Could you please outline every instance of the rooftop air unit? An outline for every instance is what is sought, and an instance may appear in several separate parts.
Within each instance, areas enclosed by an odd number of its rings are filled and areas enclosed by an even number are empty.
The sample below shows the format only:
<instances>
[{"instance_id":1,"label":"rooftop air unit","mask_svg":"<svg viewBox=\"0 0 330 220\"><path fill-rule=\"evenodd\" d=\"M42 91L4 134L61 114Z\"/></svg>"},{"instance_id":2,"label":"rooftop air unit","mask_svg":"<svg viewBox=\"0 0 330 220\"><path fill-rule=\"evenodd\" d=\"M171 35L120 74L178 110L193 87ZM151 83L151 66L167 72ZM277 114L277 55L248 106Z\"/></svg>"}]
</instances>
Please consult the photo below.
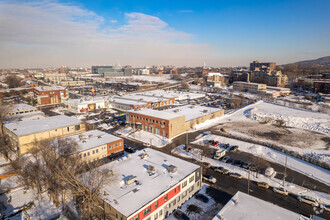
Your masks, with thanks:
<instances>
[{"instance_id":1,"label":"rooftop air unit","mask_svg":"<svg viewBox=\"0 0 330 220\"><path fill-rule=\"evenodd\" d=\"M130 185L136 181L137 181L137 177L135 176L130 176L130 178L129 176L125 182L126 185Z\"/></svg>"},{"instance_id":2,"label":"rooftop air unit","mask_svg":"<svg viewBox=\"0 0 330 220\"><path fill-rule=\"evenodd\" d=\"M84 140L88 137L85 135L79 135L79 139L82 140Z\"/></svg>"},{"instance_id":3,"label":"rooftop air unit","mask_svg":"<svg viewBox=\"0 0 330 220\"><path fill-rule=\"evenodd\" d=\"M203 110L203 113L207 113L209 111L207 110Z\"/></svg>"},{"instance_id":4,"label":"rooftop air unit","mask_svg":"<svg viewBox=\"0 0 330 220\"><path fill-rule=\"evenodd\" d=\"M151 165L148 165L147 169L149 173L150 172L155 172L155 167Z\"/></svg>"},{"instance_id":5,"label":"rooftop air unit","mask_svg":"<svg viewBox=\"0 0 330 220\"><path fill-rule=\"evenodd\" d=\"M180 111L179 109L175 109L174 112L176 113Z\"/></svg>"},{"instance_id":6,"label":"rooftop air unit","mask_svg":"<svg viewBox=\"0 0 330 220\"><path fill-rule=\"evenodd\" d=\"M168 167L168 171L169 173L173 173L177 172L177 167L173 165L169 165Z\"/></svg>"}]
</instances>

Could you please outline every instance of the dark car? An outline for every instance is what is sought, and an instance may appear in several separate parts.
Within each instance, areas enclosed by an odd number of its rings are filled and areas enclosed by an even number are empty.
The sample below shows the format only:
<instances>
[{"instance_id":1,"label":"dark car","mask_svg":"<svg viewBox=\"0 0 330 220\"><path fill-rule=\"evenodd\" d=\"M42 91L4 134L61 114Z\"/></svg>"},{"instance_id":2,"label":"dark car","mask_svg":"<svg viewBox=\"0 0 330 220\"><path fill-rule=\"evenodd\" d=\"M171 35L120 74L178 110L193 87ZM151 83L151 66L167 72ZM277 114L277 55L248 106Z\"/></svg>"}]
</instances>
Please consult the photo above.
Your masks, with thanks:
<instances>
[{"instance_id":1,"label":"dark car","mask_svg":"<svg viewBox=\"0 0 330 220\"><path fill-rule=\"evenodd\" d=\"M209 199L209 197L208 199L205 195L201 194L196 194L195 198L205 203L208 203Z\"/></svg>"},{"instance_id":2,"label":"dark car","mask_svg":"<svg viewBox=\"0 0 330 220\"><path fill-rule=\"evenodd\" d=\"M136 149L131 147L127 145L125 146L124 144L124 150L129 153L135 153L136 151Z\"/></svg>"},{"instance_id":3,"label":"dark car","mask_svg":"<svg viewBox=\"0 0 330 220\"><path fill-rule=\"evenodd\" d=\"M175 210L174 217L180 220L190 220L190 219L186 214L179 210L177 210L176 212Z\"/></svg>"},{"instance_id":4,"label":"dark car","mask_svg":"<svg viewBox=\"0 0 330 220\"><path fill-rule=\"evenodd\" d=\"M230 146L228 150L228 151L232 152L236 152L238 150L238 146L234 145L236 146Z\"/></svg>"}]
</instances>

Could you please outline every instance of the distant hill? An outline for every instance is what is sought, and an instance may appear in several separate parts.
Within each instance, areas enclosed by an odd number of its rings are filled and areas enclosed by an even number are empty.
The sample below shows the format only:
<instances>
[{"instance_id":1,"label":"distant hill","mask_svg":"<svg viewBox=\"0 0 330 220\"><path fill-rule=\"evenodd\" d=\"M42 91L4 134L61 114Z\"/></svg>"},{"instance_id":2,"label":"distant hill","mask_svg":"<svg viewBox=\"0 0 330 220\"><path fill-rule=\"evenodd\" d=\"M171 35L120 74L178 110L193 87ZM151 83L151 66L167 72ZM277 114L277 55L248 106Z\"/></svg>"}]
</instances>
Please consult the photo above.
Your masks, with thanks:
<instances>
[{"instance_id":1,"label":"distant hill","mask_svg":"<svg viewBox=\"0 0 330 220\"><path fill-rule=\"evenodd\" d=\"M327 57L322 57L317 59L311 60L300 61L293 63L290 64L298 64L302 66L317 65L326 66L330 67L330 56L325 56ZM282 66L288 65L289 64L286 64Z\"/></svg>"}]
</instances>

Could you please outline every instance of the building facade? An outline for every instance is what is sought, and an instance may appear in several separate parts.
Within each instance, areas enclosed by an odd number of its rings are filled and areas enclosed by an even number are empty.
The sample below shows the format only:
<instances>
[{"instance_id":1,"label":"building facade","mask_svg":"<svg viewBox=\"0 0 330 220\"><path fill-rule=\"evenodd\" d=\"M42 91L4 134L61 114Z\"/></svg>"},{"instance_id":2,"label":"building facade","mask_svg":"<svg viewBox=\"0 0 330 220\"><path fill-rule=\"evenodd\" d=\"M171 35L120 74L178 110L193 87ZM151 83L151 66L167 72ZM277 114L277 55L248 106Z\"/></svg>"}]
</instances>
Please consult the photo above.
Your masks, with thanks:
<instances>
[{"instance_id":1,"label":"building facade","mask_svg":"<svg viewBox=\"0 0 330 220\"><path fill-rule=\"evenodd\" d=\"M81 121L68 116L62 115L57 116L47 117L43 117L31 119L26 120L18 121L4 125L4 133L8 135L11 143L17 151L18 154L24 154L28 153L30 149L34 147L34 143L37 141L50 140L68 136L86 131L85 124Z\"/></svg>"},{"instance_id":2,"label":"building facade","mask_svg":"<svg viewBox=\"0 0 330 220\"><path fill-rule=\"evenodd\" d=\"M117 68L113 66L92 66L92 74L97 74L101 75L106 78L122 76L132 76L132 68Z\"/></svg>"},{"instance_id":3,"label":"building facade","mask_svg":"<svg viewBox=\"0 0 330 220\"><path fill-rule=\"evenodd\" d=\"M41 86L42 87L37 87L33 88L34 95L37 100L37 102L39 106L50 105L58 104L62 103L66 100L68 99L68 94L67 90L63 87L59 87Z\"/></svg>"},{"instance_id":4,"label":"building facade","mask_svg":"<svg viewBox=\"0 0 330 220\"><path fill-rule=\"evenodd\" d=\"M255 70L257 71L252 71L250 77L250 81L256 83L263 83L268 85L269 86L280 87L284 87L287 85L288 81L288 77L285 75L280 71L275 71L277 70L272 71L268 70Z\"/></svg>"},{"instance_id":5,"label":"building facade","mask_svg":"<svg viewBox=\"0 0 330 220\"><path fill-rule=\"evenodd\" d=\"M238 91L245 92L257 93L259 91L265 90L267 89L267 85L266 84L252 83L243 82L235 81L237 82L233 82L233 89Z\"/></svg>"},{"instance_id":6,"label":"building facade","mask_svg":"<svg viewBox=\"0 0 330 220\"><path fill-rule=\"evenodd\" d=\"M251 71L260 70L267 70L271 71L275 70L276 66L276 63L274 62L265 62L261 63L258 61L252 61L254 62L250 63L250 69Z\"/></svg>"}]
</instances>

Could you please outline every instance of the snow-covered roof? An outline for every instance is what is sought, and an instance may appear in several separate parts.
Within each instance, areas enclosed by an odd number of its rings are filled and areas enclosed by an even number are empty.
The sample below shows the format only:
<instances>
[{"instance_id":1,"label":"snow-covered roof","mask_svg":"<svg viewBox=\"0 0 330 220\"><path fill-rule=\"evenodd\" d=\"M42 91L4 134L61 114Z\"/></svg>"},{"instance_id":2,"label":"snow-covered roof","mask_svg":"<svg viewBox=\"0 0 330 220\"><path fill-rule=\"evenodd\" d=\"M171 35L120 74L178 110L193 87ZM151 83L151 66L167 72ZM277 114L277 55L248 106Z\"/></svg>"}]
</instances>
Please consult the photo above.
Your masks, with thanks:
<instances>
[{"instance_id":1,"label":"snow-covered roof","mask_svg":"<svg viewBox=\"0 0 330 220\"><path fill-rule=\"evenodd\" d=\"M198 105L183 105L185 106L181 106L174 108L165 110L161 112L161 114L166 113L164 112L180 115L184 115L185 117L185 121L189 121L197 118L211 114L222 110L223 109L207 107ZM177 113L174 111L178 111Z\"/></svg>"},{"instance_id":2,"label":"snow-covered roof","mask_svg":"<svg viewBox=\"0 0 330 220\"><path fill-rule=\"evenodd\" d=\"M57 115L59 116L45 117L39 117L27 120L18 121L13 123L5 124L4 126L9 130L18 136L23 136L31 134L55 129L79 124L83 123L79 120L68 116L62 115Z\"/></svg>"},{"instance_id":3,"label":"snow-covered roof","mask_svg":"<svg viewBox=\"0 0 330 220\"><path fill-rule=\"evenodd\" d=\"M121 104L128 105L144 105L148 103L146 101L130 100L122 99L119 97L115 97L117 98L110 99L110 102Z\"/></svg>"},{"instance_id":4,"label":"snow-covered roof","mask_svg":"<svg viewBox=\"0 0 330 220\"><path fill-rule=\"evenodd\" d=\"M11 109L13 112L20 111L28 111L37 109L33 106L27 104L23 104L24 103L20 104L17 104L13 105Z\"/></svg>"},{"instance_id":5,"label":"snow-covered roof","mask_svg":"<svg viewBox=\"0 0 330 220\"><path fill-rule=\"evenodd\" d=\"M38 86L40 87L35 87L33 88L39 91L44 91L59 90L65 90L65 88L60 86Z\"/></svg>"},{"instance_id":6,"label":"snow-covered roof","mask_svg":"<svg viewBox=\"0 0 330 220\"><path fill-rule=\"evenodd\" d=\"M238 220L242 219L246 220L265 219L274 219L276 216L276 219L308 219L298 214L273 204L262 200L239 191L229 201L212 220L220 220L222 216L224 218L222 219Z\"/></svg>"},{"instance_id":7,"label":"snow-covered roof","mask_svg":"<svg viewBox=\"0 0 330 220\"><path fill-rule=\"evenodd\" d=\"M212 76L217 75L222 76L224 75L219 72L210 72L212 73L207 73L207 76Z\"/></svg>"},{"instance_id":8,"label":"snow-covered roof","mask_svg":"<svg viewBox=\"0 0 330 220\"><path fill-rule=\"evenodd\" d=\"M142 115L158 118L166 120L170 120L176 118L184 116L182 114L169 112L156 110L150 109L142 109L140 110L131 110L130 112Z\"/></svg>"},{"instance_id":9,"label":"snow-covered roof","mask_svg":"<svg viewBox=\"0 0 330 220\"><path fill-rule=\"evenodd\" d=\"M86 104L95 103L104 102L106 99L103 97L94 97L96 98L88 99L71 99L64 102L67 105L71 105Z\"/></svg>"},{"instance_id":10,"label":"snow-covered roof","mask_svg":"<svg viewBox=\"0 0 330 220\"><path fill-rule=\"evenodd\" d=\"M130 100L144 101L149 102L157 102L165 100L165 98L162 98L154 96L147 96L136 94L132 94L130 95L124 95L120 97L118 97L119 99Z\"/></svg>"},{"instance_id":11,"label":"snow-covered roof","mask_svg":"<svg viewBox=\"0 0 330 220\"><path fill-rule=\"evenodd\" d=\"M200 166L152 149L147 149L148 158L142 160L139 155L145 153L142 150L130 155L130 158L125 157L125 159L108 163L100 167L100 169L108 169L113 170L116 175L117 173L117 179L112 183L107 185L100 190L104 192L103 199L121 213L126 216L129 216L177 184L190 174L197 170ZM126 179L131 176L136 176L140 184L133 183L129 185L124 184ZM177 171L174 173L170 173L166 170L169 165L173 165L177 167ZM148 165L152 165L155 169L155 173L150 176L147 171Z\"/></svg>"},{"instance_id":12,"label":"snow-covered roof","mask_svg":"<svg viewBox=\"0 0 330 220\"><path fill-rule=\"evenodd\" d=\"M95 147L101 146L109 143L117 141L123 139L113 135L97 130L92 130L86 132L75 135L70 136L67 138L70 138L74 140L79 146L78 150L79 152L94 148ZM82 136L86 137L82 139L81 138Z\"/></svg>"}]
</instances>

